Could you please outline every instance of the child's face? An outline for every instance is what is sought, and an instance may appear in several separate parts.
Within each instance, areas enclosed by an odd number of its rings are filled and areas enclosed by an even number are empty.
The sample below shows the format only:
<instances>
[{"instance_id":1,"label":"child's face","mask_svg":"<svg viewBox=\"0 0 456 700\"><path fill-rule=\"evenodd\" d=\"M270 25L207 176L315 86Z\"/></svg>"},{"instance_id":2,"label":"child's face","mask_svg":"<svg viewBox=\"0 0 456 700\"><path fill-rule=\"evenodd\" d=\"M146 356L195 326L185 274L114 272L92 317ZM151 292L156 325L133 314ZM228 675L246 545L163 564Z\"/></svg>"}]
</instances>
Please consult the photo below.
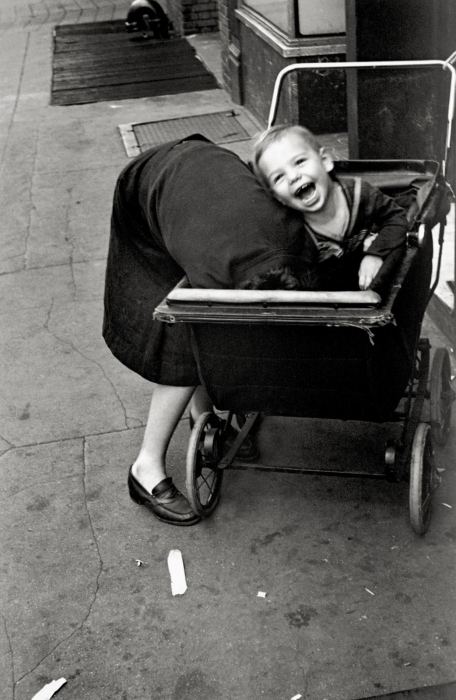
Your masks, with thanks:
<instances>
[{"instance_id":1,"label":"child's face","mask_svg":"<svg viewBox=\"0 0 456 700\"><path fill-rule=\"evenodd\" d=\"M324 210L333 188L333 183L328 173L334 168L332 158L321 148L319 153L312 148L300 134L292 132L272 143L265 151L259 161L259 167L264 175L273 194L283 203L304 213L314 213Z\"/></svg>"}]
</instances>

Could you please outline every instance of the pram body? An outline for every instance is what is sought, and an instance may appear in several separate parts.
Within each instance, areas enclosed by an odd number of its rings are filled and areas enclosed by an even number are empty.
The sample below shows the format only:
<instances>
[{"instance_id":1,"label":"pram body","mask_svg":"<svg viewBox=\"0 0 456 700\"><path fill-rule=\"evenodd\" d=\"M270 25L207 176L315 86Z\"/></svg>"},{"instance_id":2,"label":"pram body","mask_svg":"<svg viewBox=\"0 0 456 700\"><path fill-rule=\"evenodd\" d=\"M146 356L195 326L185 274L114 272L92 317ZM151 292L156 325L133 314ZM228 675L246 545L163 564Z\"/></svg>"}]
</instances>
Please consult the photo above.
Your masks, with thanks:
<instances>
[{"instance_id":1,"label":"pram body","mask_svg":"<svg viewBox=\"0 0 456 700\"><path fill-rule=\"evenodd\" d=\"M422 535L429 525L432 495L439 478L434 466L432 440L443 443L448 435L452 398L449 356L444 348L436 352L428 390L430 343L420 337L421 324L430 293L433 254L432 227L439 223L443 235L449 193L438 162L427 161L337 161L335 170L339 178L359 176L407 205L410 232L406 252L393 274L384 264L374 292L306 292L218 290L191 290L184 278L155 311L155 318L168 323L190 323L200 377L217 409L231 412L224 423L214 414L206 414L198 420L191 435L187 463L187 486L192 507L202 515L210 515L217 502L224 468L232 466L238 448L260 414L381 422L401 422L401 437L386 447L384 472L368 475L396 480L410 478L410 514L413 528ZM234 414L249 415L229 453L223 453L224 434ZM431 400L431 422L420 421L425 399Z\"/></svg>"}]
</instances>

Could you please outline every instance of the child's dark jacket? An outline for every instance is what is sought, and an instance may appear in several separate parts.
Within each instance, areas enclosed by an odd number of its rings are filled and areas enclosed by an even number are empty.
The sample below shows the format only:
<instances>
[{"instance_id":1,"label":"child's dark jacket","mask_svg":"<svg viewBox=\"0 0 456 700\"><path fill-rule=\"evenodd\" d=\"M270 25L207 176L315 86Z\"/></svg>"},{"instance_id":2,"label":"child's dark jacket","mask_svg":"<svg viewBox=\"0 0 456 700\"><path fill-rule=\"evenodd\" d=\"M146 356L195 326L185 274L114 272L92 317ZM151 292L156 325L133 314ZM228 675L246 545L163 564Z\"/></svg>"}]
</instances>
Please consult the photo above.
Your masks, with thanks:
<instances>
[{"instance_id":1,"label":"child's dark jacket","mask_svg":"<svg viewBox=\"0 0 456 700\"><path fill-rule=\"evenodd\" d=\"M328 290L358 289L358 274L359 266L364 255L363 242L369 233L377 234L366 254L377 256L384 260L391 254L403 250L405 244L408 225L405 211L395 203L395 201L367 182L356 178L341 178L338 182L342 186L348 205L350 213L349 225L343 240L336 243L336 248L340 246L340 255L325 255L325 242L328 240L313 233L307 228L314 245L313 255L316 260L319 256L320 288Z\"/></svg>"}]
</instances>

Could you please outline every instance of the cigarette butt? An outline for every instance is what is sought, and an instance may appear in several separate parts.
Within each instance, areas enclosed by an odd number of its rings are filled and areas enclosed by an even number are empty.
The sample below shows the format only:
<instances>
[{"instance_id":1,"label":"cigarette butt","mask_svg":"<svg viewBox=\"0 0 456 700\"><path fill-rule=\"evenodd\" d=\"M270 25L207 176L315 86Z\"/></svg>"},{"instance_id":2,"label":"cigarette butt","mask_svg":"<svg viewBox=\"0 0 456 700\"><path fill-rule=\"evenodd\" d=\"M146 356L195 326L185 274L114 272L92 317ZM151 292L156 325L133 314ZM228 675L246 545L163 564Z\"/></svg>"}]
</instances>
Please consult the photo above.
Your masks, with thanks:
<instances>
[{"instance_id":1,"label":"cigarette butt","mask_svg":"<svg viewBox=\"0 0 456 700\"><path fill-rule=\"evenodd\" d=\"M32 700L50 700L55 693L67 682L65 678L61 678L53 681L46 685L37 693L33 696Z\"/></svg>"},{"instance_id":2,"label":"cigarette butt","mask_svg":"<svg viewBox=\"0 0 456 700\"><path fill-rule=\"evenodd\" d=\"M294 696L290 699L293 700L299 700L303 697L302 696L301 694L298 694Z\"/></svg>"},{"instance_id":3,"label":"cigarette butt","mask_svg":"<svg viewBox=\"0 0 456 700\"><path fill-rule=\"evenodd\" d=\"M365 587L365 589L369 594L373 596L375 595L372 591Z\"/></svg>"},{"instance_id":4,"label":"cigarette butt","mask_svg":"<svg viewBox=\"0 0 456 700\"><path fill-rule=\"evenodd\" d=\"M447 507L448 508L452 509L452 506L446 503L442 502L442 505Z\"/></svg>"},{"instance_id":5,"label":"cigarette butt","mask_svg":"<svg viewBox=\"0 0 456 700\"><path fill-rule=\"evenodd\" d=\"M171 579L172 596L181 595L186 592L187 588L184 566L181 551L177 549L174 549L170 551L168 558L168 566Z\"/></svg>"}]
</instances>

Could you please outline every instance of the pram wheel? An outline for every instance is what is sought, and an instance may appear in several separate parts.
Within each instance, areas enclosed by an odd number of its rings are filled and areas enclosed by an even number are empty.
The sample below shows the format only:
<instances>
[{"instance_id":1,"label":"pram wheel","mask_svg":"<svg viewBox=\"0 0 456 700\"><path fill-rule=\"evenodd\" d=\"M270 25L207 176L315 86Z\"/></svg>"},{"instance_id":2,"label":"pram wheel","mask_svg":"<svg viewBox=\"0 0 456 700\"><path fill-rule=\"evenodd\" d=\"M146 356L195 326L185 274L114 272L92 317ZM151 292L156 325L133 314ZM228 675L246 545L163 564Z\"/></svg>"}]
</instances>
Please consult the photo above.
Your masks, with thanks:
<instances>
[{"instance_id":1,"label":"pram wheel","mask_svg":"<svg viewBox=\"0 0 456 700\"><path fill-rule=\"evenodd\" d=\"M186 479L187 497L195 513L204 517L210 515L218 504L223 476L223 470L218 470L217 465L222 456L220 433L221 427L220 419L213 413L207 412L199 417L194 426L191 434L187 453L186 470Z\"/></svg>"},{"instance_id":2,"label":"pram wheel","mask_svg":"<svg viewBox=\"0 0 456 700\"><path fill-rule=\"evenodd\" d=\"M419 423L414 437L411 454L409 494L409 504L411 525L417 534L424 535L428 529L431 517L432 495L439 483L439 477L434 465L434 455L433 451L430 426L426 423Z\"/></svg>"},{"instance_id":3,"label":"pram wheel","mask_svg":"<svg viewBox=\"0 0 456 700\"><path fill-rule=\"evenodd\" d=\"M454 393L451 387L451 367L449 353L445 348L438 348L435 353L432 365L430 380L430 419L432 438L435 443L439 445L445 445L449 435L451 419L452 403L454 399Z\"/></svg>"}]
</instances>

